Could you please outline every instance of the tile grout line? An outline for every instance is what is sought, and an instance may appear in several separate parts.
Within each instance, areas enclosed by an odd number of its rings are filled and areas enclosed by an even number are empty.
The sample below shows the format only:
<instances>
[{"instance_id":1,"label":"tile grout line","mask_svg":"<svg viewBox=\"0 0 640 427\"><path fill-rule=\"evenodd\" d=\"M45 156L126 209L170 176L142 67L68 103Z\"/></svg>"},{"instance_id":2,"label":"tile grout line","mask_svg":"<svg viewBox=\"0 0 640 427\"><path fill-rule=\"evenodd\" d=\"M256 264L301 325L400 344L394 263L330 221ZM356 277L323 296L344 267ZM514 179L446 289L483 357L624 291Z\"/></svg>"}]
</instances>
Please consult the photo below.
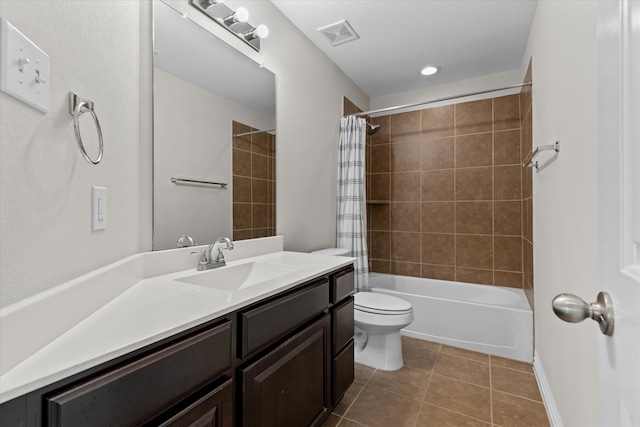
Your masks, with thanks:
<instances>
[{"instance_id":1,"label":"tile grout line","mask_svg":"<svg viewBox=\"0 0 640 427\"><path fill-rule=\"evenodd\" d=\"M492 374L492 370L491 355L489 355L489 393L490 417L491 425L495 424L494 423L493 402L493 393Z\"/></svg>"}]
</instances>

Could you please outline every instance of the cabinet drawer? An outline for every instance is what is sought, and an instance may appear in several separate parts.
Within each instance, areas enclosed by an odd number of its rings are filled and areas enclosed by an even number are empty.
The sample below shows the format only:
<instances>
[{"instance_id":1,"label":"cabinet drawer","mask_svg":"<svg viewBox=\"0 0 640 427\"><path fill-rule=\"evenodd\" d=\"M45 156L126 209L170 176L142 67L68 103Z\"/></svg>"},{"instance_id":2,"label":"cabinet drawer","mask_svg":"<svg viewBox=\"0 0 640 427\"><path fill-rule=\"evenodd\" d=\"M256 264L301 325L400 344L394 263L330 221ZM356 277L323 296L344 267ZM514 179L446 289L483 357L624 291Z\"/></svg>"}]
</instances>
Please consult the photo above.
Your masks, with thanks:
<instances>
[{"instance_id":1,"label":"cabinet drawer","mask_svg":"<svg viewBox=\"0 0 640 427\"><path fill-rule=\"evenodd\" d=\"M353 340L333 359L332 368L332 404L336 405L353 382L354 380L354 341Z\"/></svg>"},{"instance_id":2,"label":"cabinet drawer","mask_svg":"<svg viewBox=\"0 0 640 427\"><path fill-rule=\"evenodd\" d=\"M138 424L156 415L186 396L212 381L230 367L232 362L231 329L231 322L227 322L219 326L194 335L153 353L47 398L48 426L110 425L123 426Z\"/></svg>"},{"instance_id":3,"label":"cabinet drawer","mask_svg":"<svg viewBox=\"0 0 640 427\"><path fill-rule=\"evenodd\" d=\"M338 352L347 342L353 338L354 334L354 301L353 297L350 297L338 306L332 309L332 338L333 336L332 348L334 353Z\"/></svg>"},{"instance_id":4,"label":"cabinet drawer","mask_svg":"<svg viewBox=\"0 0 640 427\"><path fill-rule=\"evenodd\" d=\"M305 322L311 319L327 308L329 303L329 283L325 278L308 286L301 290L245 312L240 313L241 330L240 347L240 354L241 358L258 351L265 346L276 341L297 328Z\"/></svg>"},{"instance_id":5,"label":"cabinet drawer","mask_svg":"<svg viewBox=\"0 0 640 427\"><path fill-rule=\"evenodd\" d=\"M206 394L172 416L167 420L157 425L160 427L190 427L195 426L218 427L233 427L233 380L230 379L214 390Z\"/></svg>"},{"instance_id":6,"label":"cabinet drawer","mask_svg":"<svg viewBox=\"0 0 640 427\"><path fill-rule=\"evenodd\" d=\"M335 303L341 300L348 295L355 292L355 279L353 267L352 267L347 270L339 272L335 275L331 276L331 280L332 284L331 289L331 302Z\"/></svg>"}]
</instances>

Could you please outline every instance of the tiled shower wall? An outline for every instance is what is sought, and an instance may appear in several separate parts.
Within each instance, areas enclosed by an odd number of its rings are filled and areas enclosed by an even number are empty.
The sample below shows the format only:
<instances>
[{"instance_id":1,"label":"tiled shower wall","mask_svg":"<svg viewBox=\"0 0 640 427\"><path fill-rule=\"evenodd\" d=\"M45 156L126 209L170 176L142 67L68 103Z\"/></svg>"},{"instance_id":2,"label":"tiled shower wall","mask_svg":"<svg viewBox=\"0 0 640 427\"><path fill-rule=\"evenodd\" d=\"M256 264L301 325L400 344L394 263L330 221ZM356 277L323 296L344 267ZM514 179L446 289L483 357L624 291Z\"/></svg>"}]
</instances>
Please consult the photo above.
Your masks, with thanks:
<instances>
[{"instance_id":1,"label":"tiled shower wall","mask_svg":"<svg viewBox=\"0 0 640 427\"><path fill-rule=\"evenodd\" d=\"M251 135L233 138L233 240L241 240L275 235L275 215L276 211L275 204L275 155L276 145L275 136L267 133ZM234 121L233 130L234 134L259 130Z\"/></svg>"},{"instance_id":2,"label":"tiled shower wall","mask_svg":"<svg viewBox=\"0 0 640 427\"><path fill-rule=\"evenodd\" d=\"M533 219L532 168L522 168L522 226L523 270L523 286L529 302L532 308L534 303L533 292L534 288L533 267ZM521 137L522 145L521 156L522 162L532 148L532 102L531 87L524 87L520 94L521 128ZM531 63L529 67L524 81L531 81Z\"/></svg>"},{"instance_id":3,"label":"tiled shower wall","mask_svg":"<svg viewBox=\"0 0 640 427\"><path fill-rule=\"evenodd\" d=\"M404 275L523 288L523 204L521 131L520 94L371 118L372 122L381 124L381 130L371 137L368 147L368 201L369 254L373 271Z\"/></svg>"}]
</instances>

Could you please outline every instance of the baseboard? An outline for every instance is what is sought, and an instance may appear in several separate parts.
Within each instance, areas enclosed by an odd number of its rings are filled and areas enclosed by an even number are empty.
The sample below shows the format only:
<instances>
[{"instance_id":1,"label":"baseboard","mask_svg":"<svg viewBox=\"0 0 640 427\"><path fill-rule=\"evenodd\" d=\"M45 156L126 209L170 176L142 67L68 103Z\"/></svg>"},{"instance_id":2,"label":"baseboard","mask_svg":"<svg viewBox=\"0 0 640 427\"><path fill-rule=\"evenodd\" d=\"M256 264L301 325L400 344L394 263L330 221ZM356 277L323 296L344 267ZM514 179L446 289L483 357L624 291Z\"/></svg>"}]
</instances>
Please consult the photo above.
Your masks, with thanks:
<instances>
[{"instance_id":1,"label":"baseboard","mask_svg":"<svg viewBox=\"0 0 640 427\"><path fill-rule=\"evenodd\" d=\"M543 368L542 363L536 351L534 351L534 365L533 363L534 372L547 414L549 421L551 427L562 427L564 426L549 384Z\"/></svg>"}]
</instances>

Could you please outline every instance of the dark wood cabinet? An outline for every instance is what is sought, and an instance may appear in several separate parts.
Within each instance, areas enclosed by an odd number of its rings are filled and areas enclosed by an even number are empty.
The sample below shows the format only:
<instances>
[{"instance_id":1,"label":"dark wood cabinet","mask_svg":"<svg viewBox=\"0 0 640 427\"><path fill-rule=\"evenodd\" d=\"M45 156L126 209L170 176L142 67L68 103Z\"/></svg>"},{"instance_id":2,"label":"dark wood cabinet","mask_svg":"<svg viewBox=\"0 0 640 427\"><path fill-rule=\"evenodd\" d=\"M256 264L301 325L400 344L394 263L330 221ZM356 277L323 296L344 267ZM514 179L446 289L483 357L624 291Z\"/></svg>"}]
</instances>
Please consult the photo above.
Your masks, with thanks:
<instances>
[{"instance_id":1,"label":"dark wood cabinet","mask_svg":"<svg viewBox=\"0 0 640 427\"><path fill-rule=\"evenodd\" d=\"M242 310L239 315L240 328L240 357L244 358L256 353L268 345L289 334L305 322L317 316L322 310L326 310L329 304L329 282L326 277L305 286L301 289L271 301L263 303L246 310Z\"/></svg>"},{"instance_id":2,"label":"dark wood cabinet","mask_svg":"<svg viewBox=\"0 0 640 427\"><path fill-rule=\"evenodd\" d=\"M330 373L330 327L329 316L327 315L301 331L271 352L240 371L240 378L242 401L241 426L277 427L286 426L304 426L319 425L330 408L329 393Z\"/></svg>"},{"instance_id":3,"label":"dark wood cabinet","mask_svg":"<svg viewBox=\"0 0 640 427\"><path fill-rule=\"evenodd\" d=\"M173 412L178 412L170 415L165 421L157 423L155 422L149 423L149 426L170 427L233 427L233 380L230 379L212 391L208 392L191 404L182 409Z\"/></svg>"},{"instance_id":4,"label":"dark wood cabinet","mask_svg":"<svg viewBox=\"0 0 640 427\"><path fill-rule=\"evenodd\" d=\"M46 399L48 413L47 426L55 427L101 425L126 426L139 424L157 415L159 411L178 402L214 380L231 367L232 359L232 334L230 321L185 339L163 349L114 369L65 390L61 391Z\"/></svg>"},{"instance_id":5,"label":"dark wood cabinet","mask_svg":"<svg viewBox=\"0 0 640 427\"><path fill-rule=\"evenodd\" d=\"M0 425L40 427L45 426L156 426L171 427L194 426L202 427L263 426L294 427L321 426L353 381L353 267L346 267L335 271L185 331L4 403L0 407Z\"/></svg>"}]
</instances>

